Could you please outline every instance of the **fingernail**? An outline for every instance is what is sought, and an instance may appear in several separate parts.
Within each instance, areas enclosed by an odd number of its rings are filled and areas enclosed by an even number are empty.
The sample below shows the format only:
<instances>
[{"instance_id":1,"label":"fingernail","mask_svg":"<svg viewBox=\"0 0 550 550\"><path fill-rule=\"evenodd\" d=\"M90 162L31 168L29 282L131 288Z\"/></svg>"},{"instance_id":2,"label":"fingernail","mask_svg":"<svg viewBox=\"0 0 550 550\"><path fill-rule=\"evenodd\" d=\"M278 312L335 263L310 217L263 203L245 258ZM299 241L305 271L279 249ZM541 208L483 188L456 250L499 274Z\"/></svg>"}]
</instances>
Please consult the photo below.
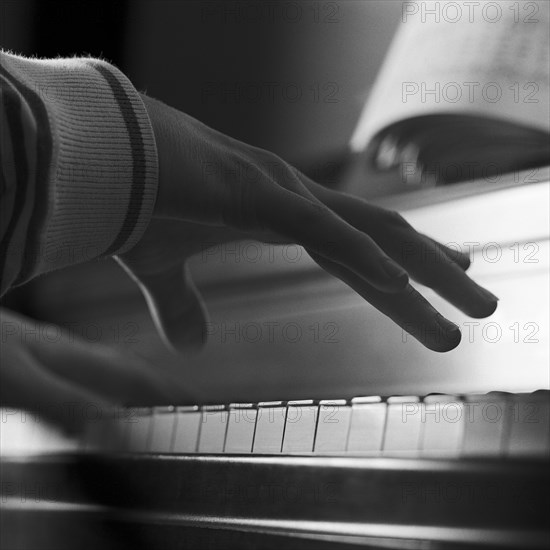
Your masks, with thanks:
<instances>
[{"instance_id":1,"label":"fingernail","mask_svg":"<svg viewBox=\"0 0 550 550\"><path fill-rule=\"evenodd\" d=\"M498 301L498 297L496 296L491 292L490 292L485 288L477 284L476 285L476 290L477 294L480 298L486 302L490 302L496 305Z\"/></svg>"},{"instance_id":2,"label":"fingernail","mask_svg":"<svg viewBox=\"0 0 550 550\"><path fill-rule=\"evenodd\" d=\"M383 264L383 268L385 272L390 278L397 279L407 279L408 281L408 276L407 272L400 267L393 261L387 258Z\"/></svg>"},{"instance_id":3,"label":"fingernail","mask_svg":"<svg viewBox=\"0 0 550 550\"><path fill-rule=\"evenodd\" d=\"M482 287L480 287L480 291L484 298L488 300L498 302L499 300L499 298L486 289Z\"/></svg>"}]
</instances>

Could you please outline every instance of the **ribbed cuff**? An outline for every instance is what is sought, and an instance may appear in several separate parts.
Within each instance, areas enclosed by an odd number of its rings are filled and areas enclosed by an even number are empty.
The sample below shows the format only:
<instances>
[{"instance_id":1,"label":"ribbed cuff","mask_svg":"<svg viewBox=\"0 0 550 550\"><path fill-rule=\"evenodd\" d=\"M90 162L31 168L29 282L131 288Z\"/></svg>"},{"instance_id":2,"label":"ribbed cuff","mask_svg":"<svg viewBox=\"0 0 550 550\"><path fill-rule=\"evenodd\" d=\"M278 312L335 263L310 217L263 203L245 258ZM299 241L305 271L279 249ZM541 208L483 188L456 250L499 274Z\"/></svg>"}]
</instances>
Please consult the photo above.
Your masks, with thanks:
<instances>
[{"instance_id":1,"label":"ribbed cuff","mask_svg":"<svg viewBox=\"0 0 550 550\"><path fill-rule=\"evenodd\" d=\"M35 106L40 126L49 125L50 144L43 140L38 147L51 148L49 165L40 167L36 180L38 203L33 213L27 243L39 254L25 254L26 261L16 283L21 283L36 275L102 256L122 253L133 247L143 234L152 216L158 185L158 160L153 130L145 107L139 95L128 79L117 69L104 61L87 58L40 60L9 56L9 69L22 85L30 105Z\"/></svg>"}]
</instances>

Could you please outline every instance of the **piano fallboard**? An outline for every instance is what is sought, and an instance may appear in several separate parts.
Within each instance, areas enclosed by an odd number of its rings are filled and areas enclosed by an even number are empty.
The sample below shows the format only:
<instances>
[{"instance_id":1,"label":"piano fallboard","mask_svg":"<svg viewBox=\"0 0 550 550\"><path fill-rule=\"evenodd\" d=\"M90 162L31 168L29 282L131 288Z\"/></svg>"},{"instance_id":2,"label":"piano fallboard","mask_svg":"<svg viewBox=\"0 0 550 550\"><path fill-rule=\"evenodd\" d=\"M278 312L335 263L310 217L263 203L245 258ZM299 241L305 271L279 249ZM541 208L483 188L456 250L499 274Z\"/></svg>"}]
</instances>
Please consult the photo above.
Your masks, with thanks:
<instances>
[{"instance_id":1,"label":"piano fallboard","mask_svg":"<svg viewBox=\"0 0 550 550\"><path fill-rule=\"evenodd\" d=\"M24 532L26 550L74 548L76 539L80 548L98 548L102 534L106 538L104 548L172 548L301 548L379 547L394 548L547 548L550 537L548 521L550 508L549 471L544 462L520 460L513 461L329 457L265 457L213 455L203 456L121 455L53 455L48 457L6 460L2 467L2 548L18 549L17 539ZM63 528L46 545L45 530L55 531L56 527Z\"/></svg>"}]
</instances>

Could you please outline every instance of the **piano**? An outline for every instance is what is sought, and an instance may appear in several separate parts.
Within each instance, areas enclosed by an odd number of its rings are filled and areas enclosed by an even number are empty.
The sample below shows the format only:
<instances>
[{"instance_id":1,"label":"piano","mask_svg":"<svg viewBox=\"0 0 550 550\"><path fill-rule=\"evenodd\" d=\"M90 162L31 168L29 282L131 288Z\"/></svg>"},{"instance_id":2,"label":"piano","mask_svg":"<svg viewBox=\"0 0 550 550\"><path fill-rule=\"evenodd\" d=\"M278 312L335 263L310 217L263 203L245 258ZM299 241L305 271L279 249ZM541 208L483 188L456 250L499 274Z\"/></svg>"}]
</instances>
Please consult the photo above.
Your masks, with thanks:
<instances>
[{"instance_id":1,"label":"piano","mask_svg":"<svg viewBox=\"0 0 550 550\"><path fill-rule=\"evenodd\" d=\"M463 329L462 345L446 355L426 351L345 287L316 268L304 254L294 261L265 247L263 257L247 264L234 255L223 261L219 252L198 259L192 270L203 279L203 291L212 316L212 338L203 354L181 360L164 351L145 313L130 304L116 307L117 327L131 318L141 330L128 350L154 360L169 378L184 369L188 395L171 406L121 408L94 416L79 440L68 438L39 419L22 411L2 410L1 548L35 550L80 548L285 549L403 548L410 549L515 548L549 548L550 539L550 471L550 412L548 338L548 170L544 170L532 182L525 172L494 182L472 182L380 199L379 203L399 210L417 227L445 242L472 247L472 276L501 297L500 308L487 320L466 319L424 288L422 292ZM109 335L115 316L103 321L91 302L81 304L82 315ZM247 322L254 328L272 326L261 338L244 328Z\"/></svg>"}]
</instances>

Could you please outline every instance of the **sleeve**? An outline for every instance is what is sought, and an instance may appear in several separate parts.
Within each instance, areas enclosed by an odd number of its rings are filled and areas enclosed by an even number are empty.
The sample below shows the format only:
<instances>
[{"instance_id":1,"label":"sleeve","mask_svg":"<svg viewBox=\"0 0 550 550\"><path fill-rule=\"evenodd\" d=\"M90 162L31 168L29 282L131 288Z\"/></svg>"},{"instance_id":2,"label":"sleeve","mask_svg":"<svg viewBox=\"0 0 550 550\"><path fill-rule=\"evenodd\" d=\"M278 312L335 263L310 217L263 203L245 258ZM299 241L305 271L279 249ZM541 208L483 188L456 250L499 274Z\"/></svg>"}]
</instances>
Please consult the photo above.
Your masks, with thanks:
<instances>
[{"instance_id":1,"label":"sleeve","mask_svg":"<svg viewBox=\"0 0 550 550\"><path fill-rule=\"evenodd\" d=\"M138 242L151 218L158 188L158 159L152 126L142 99L130 82L117 68L102 60L83 58L41 60L25 58L0 52L0 295L40 274L97 258L126 252Z\"/></svg>"}]
</instances>

